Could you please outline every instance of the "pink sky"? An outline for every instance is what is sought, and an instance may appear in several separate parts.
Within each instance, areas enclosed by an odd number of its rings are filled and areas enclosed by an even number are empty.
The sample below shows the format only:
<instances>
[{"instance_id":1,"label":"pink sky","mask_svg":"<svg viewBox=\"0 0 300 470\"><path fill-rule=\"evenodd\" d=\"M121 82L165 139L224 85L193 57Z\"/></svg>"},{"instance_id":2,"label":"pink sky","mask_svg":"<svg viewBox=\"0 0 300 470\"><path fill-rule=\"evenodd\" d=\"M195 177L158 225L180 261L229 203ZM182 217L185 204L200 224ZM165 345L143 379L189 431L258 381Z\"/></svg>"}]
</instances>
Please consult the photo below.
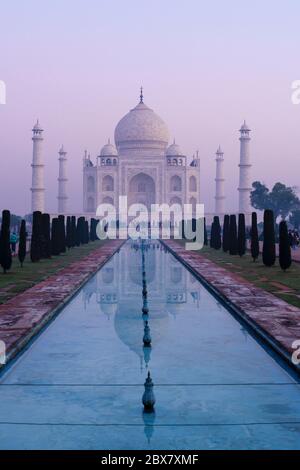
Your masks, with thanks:
<instances>
[{"instance_id":1,"label":"pink sky","mask_svg":"<svg viewBox=\"0 0 300 470\"><path fill-rule=\"evenodd\" d=\"M31 159L32 155L31 129L38 116L45 130L44 152L46 180L46 210L57 211L58 150L63 142L68 152L70 210L78 212L82 209L82 157L85 147L95 157L109 137L113 139L114 129L119 119L137 103L140 84L144 86L145 102L165 120L177 142L189 157L199 148L202 163L202 198L209 211L213 209L215 161L214 154L220 143L225 153L227 211L237 210L238 163L239 155L238 129L245 118L252 130L252 144L253 180L259 179L271 185L278 180L290 185L299 186L300 132L300 107L291 103L291 82L300 78L299 57L299 24L300 4L296 1L218 1L204 2L198 0L178 1L108 1L90 0L41 2L36 0L10 1L0 7L0 79L7 83L7 105L0 105L1 209L8 208L19 215L30 212Z\"/></svg>"}]
</instances>

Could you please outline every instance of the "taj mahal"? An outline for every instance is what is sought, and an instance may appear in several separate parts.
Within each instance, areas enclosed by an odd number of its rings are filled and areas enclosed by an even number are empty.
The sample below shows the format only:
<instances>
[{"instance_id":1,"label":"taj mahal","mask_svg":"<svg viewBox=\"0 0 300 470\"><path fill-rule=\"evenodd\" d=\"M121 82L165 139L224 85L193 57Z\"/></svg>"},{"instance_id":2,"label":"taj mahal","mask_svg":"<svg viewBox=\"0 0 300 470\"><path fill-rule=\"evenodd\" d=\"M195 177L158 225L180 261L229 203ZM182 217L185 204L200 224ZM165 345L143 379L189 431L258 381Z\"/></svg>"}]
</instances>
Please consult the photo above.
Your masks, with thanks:
<instances>
[{"instance_id":1,"label":"taj mahal","mask_svg":"<svg viewBox=\"0 0 300 470\"><path fill-rule=\"evenodd\" d=\"M119 195L127 195L129 206L133 203L141 203L150 209L151 204L158 203L169 203L168 204L189 202L193 204L200 201L200 170L199 159L193 159L190 165L187 165L187 158L175 142L168 147L170 138L167 126L157 114L145 104L141 92L140 103L127 114L118 123L115 130L115 146L109 143L103 147L97 159L97 164L93 165L89 158L84 158L83 199L83 212L95 212L96 206L103 202L117 204Z\"/></svg>"},{"instance_id":2,"label":"taj mahal","mask_svg":"<svg viewBox=\"0 0 300 470\"><path fill-rule=\"evenodd\" d=\"M100 203L113 204L118 211L119 196L127 196L129 206L134 203L143 203L149 211L151 204L191 204L194 208L197 203L201 203L201 172L200 157L198 152L190 159L174 140L170 145L170 134L166 124L144 101L142 87L138 104L119 121L114 132L115 145L109 140L102 148L99 155L93 160L86 150L83 160L83 207L79 212L89 217L94 216ZM239 200L239 212L249 215L251 211L250 204L251 179L250 144L250 130L245 121L239 130L240 152L238 196ZM43 149L43 130L38 121L33 128L32 194L32 211L39 210L44 213L45 201ZM215 158L216 162L215 193L215 214L206 214L209 220L213 215L224 216L225 210L224 153L219 145ZM58 196L58 214L68 214L67 169L67 153L63 145L59 151Z\"/></svg>"}]
</instances>

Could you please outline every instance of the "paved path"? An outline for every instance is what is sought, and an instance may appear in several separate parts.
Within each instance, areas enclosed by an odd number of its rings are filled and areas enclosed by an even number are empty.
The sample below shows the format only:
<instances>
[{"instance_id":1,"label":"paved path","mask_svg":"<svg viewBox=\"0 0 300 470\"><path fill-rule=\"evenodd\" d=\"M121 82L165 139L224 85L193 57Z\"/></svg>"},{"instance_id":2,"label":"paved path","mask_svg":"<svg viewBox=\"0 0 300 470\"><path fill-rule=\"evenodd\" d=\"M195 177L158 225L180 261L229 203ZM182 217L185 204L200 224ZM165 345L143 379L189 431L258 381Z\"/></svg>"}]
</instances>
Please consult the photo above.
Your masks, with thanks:
<instances>
[{"instance_id":1,"label":"paved path","mask_svg":"<svg viewBox=\"0 0 300 470\"><path fill-rule=\"evenodd\" d=\"M119 240L114 240L106 243L101 247L94 250L87 256L61 270L56 274L51 276L22 293L14 297L4 304L0 305L0 340L5 341L6 349L7 360L11 359L19 350L23 348L34 335L57 313L89 278L119 249L123 242Z\"/></svg>"},{"instance_id":2,"label":"paved path","mask_svg":"<svg viewBox=\"0 0 300 470\"><path fill-rule=\"evenodd\" d=\"M293 350L292 345L295 340L300 340L300 309L287 303L264 290L259 288L237 275L228 271L209 260L197 252L190 251L186 251L184 247L172 240L163 241L178 258L179 258L207 283L221 296L226 303L233 307L236 312L246 320L257 333L269 342L272 346L275 349L290 362ZM297 367L300 372L300 366Z\"/></svg>"}]
</instances>

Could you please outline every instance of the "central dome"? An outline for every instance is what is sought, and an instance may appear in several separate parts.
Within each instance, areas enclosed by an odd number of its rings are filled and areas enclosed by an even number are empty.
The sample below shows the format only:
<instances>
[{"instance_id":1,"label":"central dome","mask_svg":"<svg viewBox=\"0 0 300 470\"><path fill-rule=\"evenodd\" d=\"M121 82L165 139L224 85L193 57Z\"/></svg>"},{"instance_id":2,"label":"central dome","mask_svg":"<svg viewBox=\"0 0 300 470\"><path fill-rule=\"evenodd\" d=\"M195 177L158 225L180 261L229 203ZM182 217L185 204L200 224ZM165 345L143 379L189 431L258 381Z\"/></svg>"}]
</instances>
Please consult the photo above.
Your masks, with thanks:
<instances>
[{"instance_id":1,"label":"central dome","mask_svg":"<svg viewBox=\"0 0 300 470\"><path fill-rule=\"evenodd\" d=\"M117 125L115 131L115 141L117 148L121 150L124 149L149 148L165 150L168 144L169 138L169 132L167 127L163 120L151 109L144 104L142 99L139 104L121 119Z\"/></svg>"}]
</instances>

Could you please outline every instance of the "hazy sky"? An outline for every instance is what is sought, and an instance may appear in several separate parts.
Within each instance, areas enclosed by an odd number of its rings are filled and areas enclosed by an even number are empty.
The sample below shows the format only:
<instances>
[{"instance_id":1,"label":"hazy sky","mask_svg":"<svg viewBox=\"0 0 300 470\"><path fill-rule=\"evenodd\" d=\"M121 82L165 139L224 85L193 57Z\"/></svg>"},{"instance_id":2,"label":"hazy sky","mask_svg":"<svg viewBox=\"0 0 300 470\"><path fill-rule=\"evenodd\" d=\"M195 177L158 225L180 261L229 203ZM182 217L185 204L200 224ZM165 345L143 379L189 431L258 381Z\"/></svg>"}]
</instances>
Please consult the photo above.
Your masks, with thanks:
<instances>
[{"instance_id":1,"label":"hazy sky","mask_svg":"<svg viewBox=\"0 0 300 470\"><path fill-rule=\"evenodd\" d=\"M108 137L113 138L114 128L120 118L137 104L140 84L144 85L145 103L155 110L168 124L171 134L189 157L199 148L202 164L202 198L209 210L213 209L215 161L214 154L220 143L225 153L227 210L237 210L238 163L239 153L238 129L245 118L252 130L252 144L253 180L260 179L270 185L279 180L291 185L299 185L300 133L300 107L291 104L291 82L300 78L300 0L229 1L173 0L90 0L8 1L0 0L0 78L7 84L7 105L0 105L0 155L1 161L0 206L21 215L30 211L31 162L32 154L31 129L38 116L44 128L44 150L46 182L46 210L57 211L58 150L63 142L68 152L70 210L82 211L82 155L86 147L95 158Z\"/></svg>"}]
</instances>

